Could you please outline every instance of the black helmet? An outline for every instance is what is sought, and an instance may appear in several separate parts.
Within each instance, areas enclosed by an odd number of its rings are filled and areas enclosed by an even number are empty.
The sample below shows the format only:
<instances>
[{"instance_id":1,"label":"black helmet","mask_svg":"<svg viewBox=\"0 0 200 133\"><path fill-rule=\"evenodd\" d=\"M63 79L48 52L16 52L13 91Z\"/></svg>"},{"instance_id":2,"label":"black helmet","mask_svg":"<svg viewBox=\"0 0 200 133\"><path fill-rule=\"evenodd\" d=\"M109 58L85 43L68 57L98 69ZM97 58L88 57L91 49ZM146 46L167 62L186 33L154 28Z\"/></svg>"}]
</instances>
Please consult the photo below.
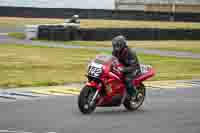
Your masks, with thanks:
<instances>
[{"instance_id":1,"label":"black helmet","mask_svg":"<svg viewBox=\"0 0 200 133\"><path fill-rule=\"evenodd\" d=\"M114 52L115 51L120 51L125 48L127 47L127 42L125 37L121 35L117 36L112 39L112 44Z\"/></svg>"}]
</instances>

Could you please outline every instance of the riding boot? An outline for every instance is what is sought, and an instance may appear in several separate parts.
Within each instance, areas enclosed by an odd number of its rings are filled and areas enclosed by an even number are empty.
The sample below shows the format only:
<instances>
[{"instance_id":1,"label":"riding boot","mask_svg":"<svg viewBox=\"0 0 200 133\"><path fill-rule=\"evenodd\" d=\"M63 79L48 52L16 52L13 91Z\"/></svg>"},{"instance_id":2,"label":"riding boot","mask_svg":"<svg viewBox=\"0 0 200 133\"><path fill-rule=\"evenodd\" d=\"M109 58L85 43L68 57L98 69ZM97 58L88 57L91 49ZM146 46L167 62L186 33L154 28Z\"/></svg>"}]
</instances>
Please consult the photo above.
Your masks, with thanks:
<instances>
[{"instance_id":1,"label":"riding boot","mask_svg":"<svg viewBox=\"0 0 200 133\"><path fill-rule=\"evenodd\" d=\"M128 77L127 76L126 82L125 80L127 91L127 93L131 96L136 96L137 92L137 91L132 82L133 79Z\"/></svg>"}]
</instances>

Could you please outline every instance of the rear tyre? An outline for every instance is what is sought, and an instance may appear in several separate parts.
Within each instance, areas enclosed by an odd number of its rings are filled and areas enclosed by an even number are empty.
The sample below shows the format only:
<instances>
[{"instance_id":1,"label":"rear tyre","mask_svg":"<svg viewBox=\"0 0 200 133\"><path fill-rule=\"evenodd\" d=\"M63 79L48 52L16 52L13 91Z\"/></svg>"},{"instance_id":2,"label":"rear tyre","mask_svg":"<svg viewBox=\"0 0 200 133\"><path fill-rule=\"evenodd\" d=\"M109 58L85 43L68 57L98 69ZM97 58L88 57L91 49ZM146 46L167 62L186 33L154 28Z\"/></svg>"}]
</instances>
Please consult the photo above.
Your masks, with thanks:
<instances>
[{"instance_id":1,"label":"rear tyre","mask_svg":"<svg viewBox=\"0 0 200 133\"><path fill-rule=\"evenodd\" d=\"M123 104L126 109L130 111L134 111L138 109L143 103L145 98L146 89L144 85L145 84L141 84L137 89L138 89L138 92L135 98L130 97L125 99L124 103Z\"/></svg>"},{"instance_id":2,"label":"rear tyre","mask_svg":"<svg viewBox=\"0 0 200 133\"><path fill-rule=\"evenodd\" d=\"M89 114L93 112L96 108L96 103L95 103L91 105L90 103L96 91L96 89L86 86L81 90L79 97L78 95L78 105L80 112L82 112L84 114Z\"/></svg>"}]
</instances>

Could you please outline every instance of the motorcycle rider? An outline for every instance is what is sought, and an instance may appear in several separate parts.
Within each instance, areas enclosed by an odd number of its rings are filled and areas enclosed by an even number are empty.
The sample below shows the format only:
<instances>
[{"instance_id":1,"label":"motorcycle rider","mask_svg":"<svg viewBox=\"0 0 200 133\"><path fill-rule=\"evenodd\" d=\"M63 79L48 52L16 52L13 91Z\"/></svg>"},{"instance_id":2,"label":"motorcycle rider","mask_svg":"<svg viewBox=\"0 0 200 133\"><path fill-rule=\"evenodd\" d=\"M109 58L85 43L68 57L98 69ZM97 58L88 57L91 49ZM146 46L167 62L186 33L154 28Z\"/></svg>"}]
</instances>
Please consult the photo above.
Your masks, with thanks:
<instances>
[{"instance_id":1,"label":"motorcycle rider","mask_svg":"<svg viewBox=\"0 0 200 133\"><path fill-rule=\"evenodd\" d=\"M79 17L79 15L73 15L71 19L70 19L68 23L71 23L80 24Z\"/></svg>"},{"instance_id":2,"label":"motorcycle rider","mask_svg":"<svg viewBox=\"0 0 200 133\"><path fill-rule=\"evenodd\" d=\"M128 47L126 38L122 35L118 35L112 39L112 44L113 50L112 55L118 58L119 62L123 64L124 66L120 71L124 73L125 77L125 82L128 94L132 97L135 97L137 93L137 91L132 82L133 79L137 77L136 76L140 75L141 73L139 62L135 52L131 51L132 50Z\"/></svg>"}]
</instances>

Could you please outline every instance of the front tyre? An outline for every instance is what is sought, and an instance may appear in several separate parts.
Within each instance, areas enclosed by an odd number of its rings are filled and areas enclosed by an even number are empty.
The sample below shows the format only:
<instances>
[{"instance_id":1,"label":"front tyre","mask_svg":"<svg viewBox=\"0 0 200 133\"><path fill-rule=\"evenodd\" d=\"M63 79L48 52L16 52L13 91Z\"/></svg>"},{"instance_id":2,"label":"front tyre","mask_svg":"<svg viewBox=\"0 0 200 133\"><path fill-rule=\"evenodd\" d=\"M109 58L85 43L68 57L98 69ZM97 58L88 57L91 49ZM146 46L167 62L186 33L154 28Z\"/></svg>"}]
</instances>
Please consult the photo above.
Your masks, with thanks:
<instances>
[{"instance_id":1,"label":"front tyre","mask_svg":"<svg viewBox=\"0 0 200 133\"><path fill-rule=\"evenodd\" d=\"M81 90L79 97L78 95L78 105L80 112L82 112L84 114L89 114L93 112L96 108L96 103L91 104L93 105L90 104L92 100L93 96L94 97L96 90L96 89L86 86Z\"/></svg>"},{"instance_id":2,"label":"front tyre","mask_svg":"<svg viewBox=\"0 0 200 133\"><path fill-rule=\"evenodd\" d=\"M141 84L137 89L138 89L138 94L137 92L136 98L126 98L124 102L125 103L123 103L125 108L130 111L134 111L138 109L143 103L145 98L146 89L144 85L145 84Z\"/></svg>"}]
</instances>

